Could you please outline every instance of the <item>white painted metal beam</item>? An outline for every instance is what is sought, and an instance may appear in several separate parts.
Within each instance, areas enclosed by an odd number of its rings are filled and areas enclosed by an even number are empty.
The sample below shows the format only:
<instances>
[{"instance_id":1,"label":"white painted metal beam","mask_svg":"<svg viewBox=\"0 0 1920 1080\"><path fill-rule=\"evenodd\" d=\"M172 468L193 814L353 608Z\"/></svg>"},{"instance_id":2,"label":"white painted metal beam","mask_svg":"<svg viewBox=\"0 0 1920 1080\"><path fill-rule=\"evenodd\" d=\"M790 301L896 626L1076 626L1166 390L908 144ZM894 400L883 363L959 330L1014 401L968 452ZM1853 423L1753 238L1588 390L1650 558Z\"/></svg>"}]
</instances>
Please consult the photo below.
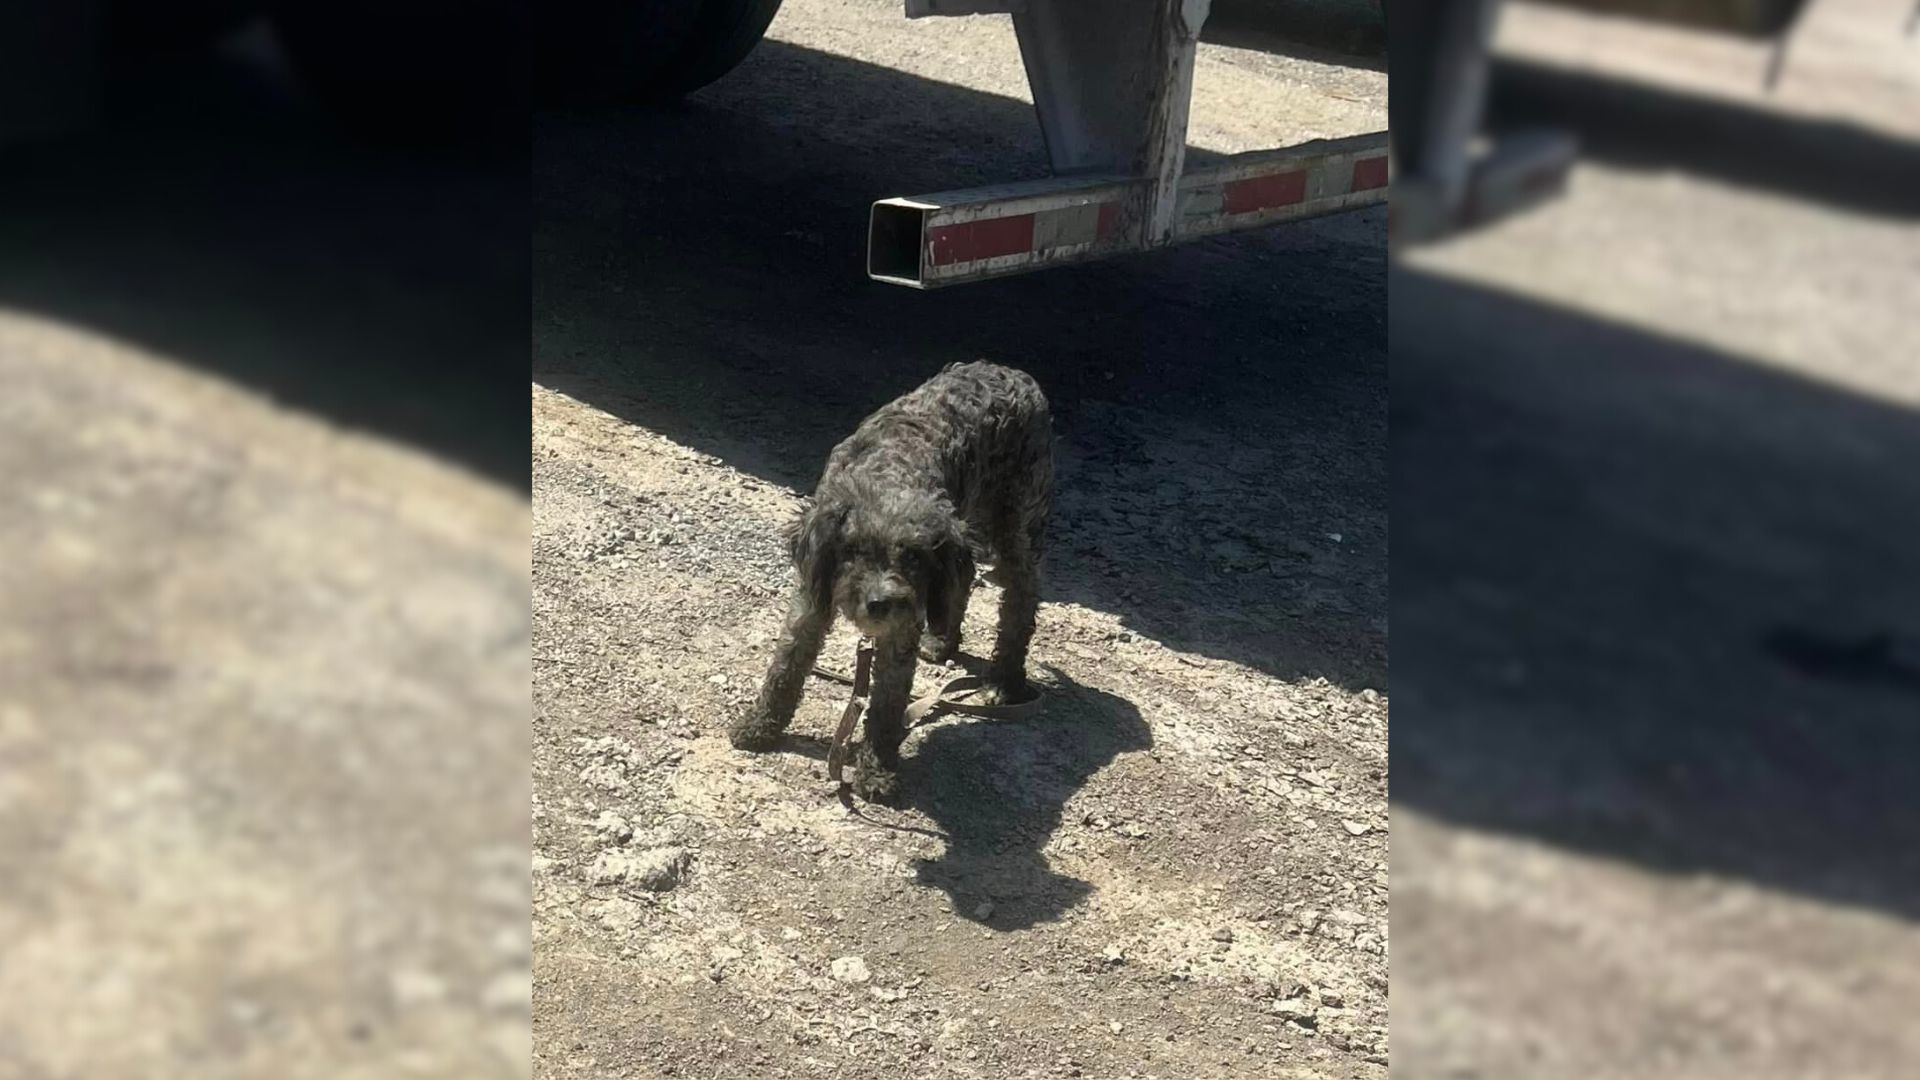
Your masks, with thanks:
<instances>
[{"instance_id":1,"label":"white painted metal beam","mask_svg":"<svg viewBox=\"0 0 1920 1080\"><path fill-rule=\"evenodd\" d=\"M1388 152L1385 132L1242 155L1179 177L1166 228L1155 228L1150 217L1156 190L1155 178L1114 174L1054 179L883 200L874 205L870 222L869 275L877 280L926 290L1160 247L1204 237L1384 203L1388 188Z\"/></svg>"}]
</instances>

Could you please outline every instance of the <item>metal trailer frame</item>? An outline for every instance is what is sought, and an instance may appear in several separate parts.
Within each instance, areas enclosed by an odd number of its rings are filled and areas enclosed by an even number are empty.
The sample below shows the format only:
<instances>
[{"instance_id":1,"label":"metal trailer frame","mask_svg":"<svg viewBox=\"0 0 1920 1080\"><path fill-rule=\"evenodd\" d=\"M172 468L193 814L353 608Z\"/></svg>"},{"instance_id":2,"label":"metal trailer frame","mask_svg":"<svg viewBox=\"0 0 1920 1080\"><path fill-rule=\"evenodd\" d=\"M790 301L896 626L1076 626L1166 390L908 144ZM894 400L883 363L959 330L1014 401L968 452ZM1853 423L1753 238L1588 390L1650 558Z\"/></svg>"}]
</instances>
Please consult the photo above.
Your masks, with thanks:
<instances>
[{"instance_id":1,"label":"metal trailer frame","mask_svg":"<svg viewBox=\"0 0 1920 1080\"><path fill-rule=\"evenodd\" d=\"M882 200L871 208L868 274L877 281L928 289L1163 247L1201 237L1381 204L1386 200L1389 168L1386 131L1240 155L1204 169L1185 170L1186 133L1199 35L1212 0L904 0L908 18L1011 13L1054 179Z\"/></svg>"},{"instance_id":2,"label":"metal trailer frame","mask_svg":"<svg viewBox=\"0 0 1920 1080\"><path fill-rule=\"evenodd\" d=\"M1519 133L1475 151L1484 118L1492 45L1501 0L1430 0L1395 4L1388 22L1389 64L1394 91L1390 125L1395 171L1389 231L1395 244L1427 242L1490 222L1560 194L1577 153L1577 142L1569 134L1548 130Z\"/></svg>"}]
</instances>

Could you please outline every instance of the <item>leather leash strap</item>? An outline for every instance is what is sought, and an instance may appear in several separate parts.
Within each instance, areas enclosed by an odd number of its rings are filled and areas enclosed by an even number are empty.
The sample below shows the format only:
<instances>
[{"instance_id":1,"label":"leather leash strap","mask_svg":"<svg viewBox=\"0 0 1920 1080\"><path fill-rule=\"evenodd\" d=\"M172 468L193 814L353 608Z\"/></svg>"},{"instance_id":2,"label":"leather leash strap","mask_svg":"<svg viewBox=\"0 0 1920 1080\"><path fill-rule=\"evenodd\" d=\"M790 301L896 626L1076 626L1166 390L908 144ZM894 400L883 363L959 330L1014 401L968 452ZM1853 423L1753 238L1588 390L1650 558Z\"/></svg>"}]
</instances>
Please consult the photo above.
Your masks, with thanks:
<instances>
[{"instance_id":1,"label":"leather leash strap","mask_svg":"<svg viewBox=\"0 0 1920 1080\"><path fill-rule=\"evenodd\" d=\"M911 703L906 710L906 726L911 727L931 716L943 713L951 713L990 719L1014 719L1030 715L1038 709L1040 698L1037 694L1025 701L1013 704L986 705L970 703L965 697L980 691L985 685L985 679L974 675L960 675L948 680L933 692Z\"/></svg>"},{"instance_id":2,"label":"leather leash strap","mask_svg":"<svg viewBox=\"0 0 1920 1080\"><path fill-rule=\"evenodd\" d=\"M857 648L855 673L851 681L852 692L832 740L828 760L828 776L844 789L847 785L843 772L850 737L863 710L864 700L869 691L873 651L872 647L864 644ZM832 678L836 677L817 668L815 672Z\"/></svg>"},{"instance_id":3,"label":"leather leash strap","mask_svg":"<svg viewBox=\"0 0 1920 1080\"><path fill-rule=\"evenodd\" d=\"M1040 703L1039 695L1015 704L988 705L969 703L966 698L984 688L985 680L976 675L959 675L948 680L931 693L912 702L905 710L904 726L910 728L942 712L991 719L1018 719L1035 713ZM852 678L815 666L814 675L851 686L852 692L833 737L828 757L828 775L845 793L848 783L844 778L844 769L852 734L863 712L870 690L873 646L862 643L857 647L855 670Z\"/></svg>"}]
</instances>

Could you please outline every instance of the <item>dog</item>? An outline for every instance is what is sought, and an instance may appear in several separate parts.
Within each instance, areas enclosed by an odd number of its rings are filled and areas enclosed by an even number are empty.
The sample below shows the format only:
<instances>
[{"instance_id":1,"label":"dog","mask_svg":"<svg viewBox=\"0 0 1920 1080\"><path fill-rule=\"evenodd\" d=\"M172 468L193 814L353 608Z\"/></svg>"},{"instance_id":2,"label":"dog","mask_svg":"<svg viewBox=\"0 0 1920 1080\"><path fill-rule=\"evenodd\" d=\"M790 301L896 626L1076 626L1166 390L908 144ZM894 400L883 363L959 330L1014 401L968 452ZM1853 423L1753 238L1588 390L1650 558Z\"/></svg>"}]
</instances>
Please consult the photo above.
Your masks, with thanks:
<instances>
[{"instance_id":1,"label":"dog","mask_svg":"<svg viewBox=\"0 0 1920 1080\"><path fill-rule=\"evenodd\" d=\"M799 581L764 684L753 707L729 728L732 745L747 750L771 750L789 725L836 612L874 641L872 689L863 742L854 750L855 792L869 801L892 802L899 796L898 765L917 656L943 664L955 656L974 578L976 551L992 561L1002 592L994 651L985 673L981 703L1014 703L1030 697L1025 665L1037 613L1040 562L1054 483L1050 407L1038 384L1023 372L985 362L950 365L924 384L876 411L832 451L813 498L787 530L786 539Z\"/></svg>"}]
</instances>

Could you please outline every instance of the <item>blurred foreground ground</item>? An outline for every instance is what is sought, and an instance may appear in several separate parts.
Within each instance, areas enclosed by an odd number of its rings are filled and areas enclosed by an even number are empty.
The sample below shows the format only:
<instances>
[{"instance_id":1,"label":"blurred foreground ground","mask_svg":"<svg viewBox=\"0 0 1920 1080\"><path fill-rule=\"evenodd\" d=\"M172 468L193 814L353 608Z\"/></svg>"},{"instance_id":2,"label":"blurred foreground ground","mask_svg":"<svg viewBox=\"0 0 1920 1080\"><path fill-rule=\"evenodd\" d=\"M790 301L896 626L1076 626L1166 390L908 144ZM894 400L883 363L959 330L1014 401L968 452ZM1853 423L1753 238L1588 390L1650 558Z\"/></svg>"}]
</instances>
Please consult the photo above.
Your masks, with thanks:
<instances>
[{"instance_id":1,"label":"blurred foreground ground","mask_svg":"<svg viewBox=\"0 0 1920 1080\"><path fill-rule=\"evenodd\" d=\"M527 593L525 469L525 166L358 150L334 137L260 57L195 62L125 87L107 127L0 150L0 570L0 1079L520 1077L527 1064Z\"/></svg>"},{"instance_id":2,"label":"blurred foreground ground","mask_svg":"<svg viewBox=\"0 0 1920 1080\"><path fill-rule=\"evenodd\" d=\"M1482 234L1400 260L1392 276L1393 594L1397 709L1393 746L1396 1075L1418 1078L1911 1077L1920 1047L1920 651L1920 144L1920 44L1899 37L1902 4L1833 0L1813 6L1776 100L1758 92L1764 49L1516 8L1495 78L1496 123L1558 122L1585 135L1589 150L1565 201Z\"/></svg>"}]
</instances>

